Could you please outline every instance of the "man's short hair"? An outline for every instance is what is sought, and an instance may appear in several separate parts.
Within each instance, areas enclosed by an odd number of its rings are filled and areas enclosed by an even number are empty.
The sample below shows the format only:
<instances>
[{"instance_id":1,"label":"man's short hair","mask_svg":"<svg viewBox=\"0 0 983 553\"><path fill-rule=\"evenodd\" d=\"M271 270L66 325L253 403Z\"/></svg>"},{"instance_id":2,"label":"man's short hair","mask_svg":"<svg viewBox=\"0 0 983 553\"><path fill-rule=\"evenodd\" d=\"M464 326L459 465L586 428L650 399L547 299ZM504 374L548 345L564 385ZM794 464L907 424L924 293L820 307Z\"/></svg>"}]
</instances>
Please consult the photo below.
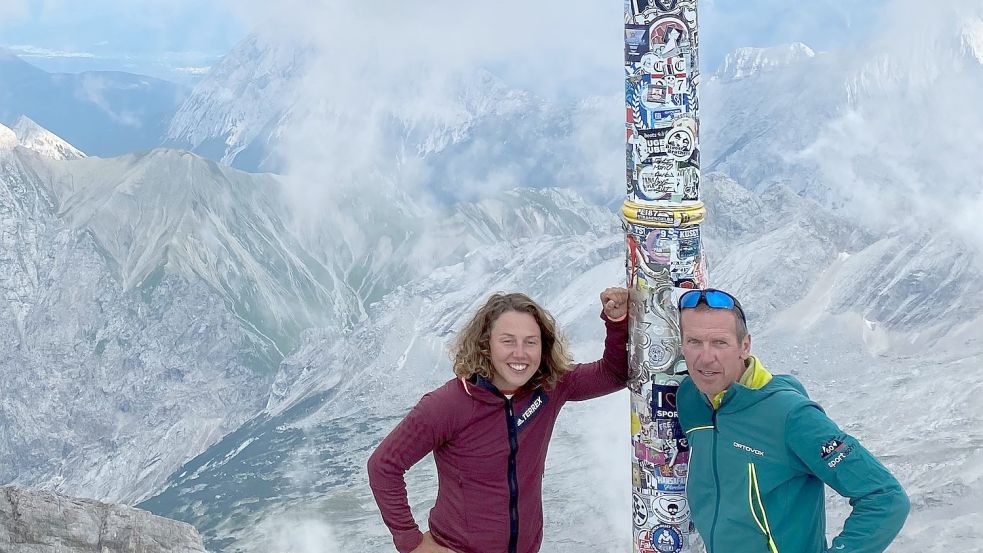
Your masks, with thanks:
<instances>
[{"instance_id":1,"label":"man's short hair","mask_svg":"<svg viewBox=\"0 0 983 553\"><path fill-rule=\"evenodd\" d=\"M749 333L747 325L744 319L736 309L728 309L714 308L701 301L701 302L692 308L687 308L680 311L680 330L682 335L682 311L690 310L701 311L727 311L731 312L735 320L735 330L737 339L740 343Z\"/></svg>"}]
</instances>

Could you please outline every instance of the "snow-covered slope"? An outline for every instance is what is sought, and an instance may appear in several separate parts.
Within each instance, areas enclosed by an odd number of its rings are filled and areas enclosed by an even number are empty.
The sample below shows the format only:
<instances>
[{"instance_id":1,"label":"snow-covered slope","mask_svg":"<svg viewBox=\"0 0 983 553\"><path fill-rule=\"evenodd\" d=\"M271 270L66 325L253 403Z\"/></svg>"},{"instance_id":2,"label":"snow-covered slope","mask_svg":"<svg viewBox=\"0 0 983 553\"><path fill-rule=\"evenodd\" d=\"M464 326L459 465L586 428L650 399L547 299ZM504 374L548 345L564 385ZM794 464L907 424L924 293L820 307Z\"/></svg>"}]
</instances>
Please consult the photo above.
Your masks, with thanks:
<instances>
[{"instance_id":1,"label":"snow-covered slope","mask_svg":"<svg viewBox=\"0 0 983 553\"><path fill-rule=\"evenodd\" d=\"M868 42L802 59L777 70L755 72L742 79L712 79L702 90L701 134L704 169L724 172L757 192L779 183L837 209L846 217L863 219L866 224L885 230L902 224L930 226L936 221L950 222L970 217L979 201L978 175L983 171L983 161L976 153L983 144L983 116L974 91L983 87L983 68L974 52L976 19L957 16L955 4L973 13L981 9L962 1L922 17L915 25L921 30L911 34L913 11L897 12Z\"/></svg>"},{"instance_id":2,"label":"snow-covered slope","mask_svg":"<svg viewBox=\"0 0 983 553\"><path fill-rule=\"evenodd\" d=\"M84 153L53 133L42 127L26 116L21 116L16 122L13 128L20 145L37 152L43 156L58 160L64 160L81 159L87 157Z\"/></svg>"},{"instance_id":3,"label":"snow-covered slope","mask_svg":"<svg viewBox=\"0 0 983 553\"><path fill-rule=\"evenodd\" d=\"M152 288L164 273L199 280L219 294L241 320L270 342L275 360L292 348L301 329L334 321L344 326L358 310L359 300L331 267L315 262L287 226L289 214L279 181L268 175L249 175L179 150L153 150L146 153L109 159L89 159L70 164L52 164L46 176L57 198L60 215L73 227L91 232L118 271L125 289Z\"/></svg>"},{"instance_id":4,"label":"snow-covered slope","mask_svg":"<svg viewBox=\"0 0 983 553\"><path fill-rule=\"evenodd\" d=\"M961 35L963 46L983 65L983 20L979 17L969 17L964 21Z\"/></svg>"},{"instance_id":5,"label":"snow-covered slope","mask_svg":"<svg viewBox=\"0 0 983 553\"><path fill-rule=\"evenodd\" d=\"M15 132L11 129L1 124L0 125L0 149L11 150L19 145L18 138Z\"/></svg>"},{"instance_id":6,"label":"snow-covered slope","mask_svg":"<svg viewBox=\"0 0 983 553\"><path fill-rule=\"evenodd\" d=\"M2 328L0 372L9 373L10 392L0 409L6 422L0 454L0 481L51 488L76 495L132 502L150 492L179 465L194 456L268 402L273 373L280 361L304 342L301 333L310 327L343 334L364 318L368 307L401 285L440 267L463 262L473 251L497 240L582 232L601 220L596 210L557 191L511 192L455 214L435 213L424 205L397 202L409 208L378 222L375 205L334 205L352 219L345 229L340 219L324 218L318 226L298 228L285 201L283 185L275 176L246 174L184 152L164 149L116 158L57 161L18 146L0 151L0 208Z\"/></svg>"},{"instance_id":7,"label":"snow-covered slope","mask_svg":"<svg viewBox=\"0 0 983 553\"><path fill-rule=\"evenodd\" d=\"M713 284L733 290L745 298L757 350L776 372L796 372L837 420L862 438L900 476L918 505L910 526L940 528L948 510L963 508L980 496L974 435L964 436L958 427L983 422L970 406L981 386L960 376L960 368L981 360L983 341L951 328L955 314L970 327L983 323L983 300L965 294L982 275L971 264L959 262L968 251L924 244L925 256L895 247L905 243L918 244L916 234L880 238L779 186L757 195L721 175L708 175L706 187L711 216L706 226ZM365 482L364 463L372 448L421 394L450 376L445 347L455 330L490 290L525 290L542 301L558 316L582 361L599 354L601 345L594 297L603 287L623 280L623 239L605 211L585 206L580 227L548 228L527 236L492 233L460 263L449 264L398 288L372 307L366 322L350 334L311 331L300 349L282 364L266 411L174 475L165 491L142 506L197 525L212 548L224 551L266 551L272 546L269 537L304 520L330 521L339 550L387 551L392 547ZM552 445L546 482L547 526L545 550L612 551L630 548L630 497L625 396L569 406ZM905 411L911 428L939 430L938 440L957 442L949 470L963 487L930 503L935 485L916 448L907 446L908 427L872 398L884 396L899 402L925 397ZM434 473L425 465L410 472L410 502L421 521L433 499ZM462 207L446 220L497 218L501 212L494 201ZM950 395L931 392L936 383L898 370L900 365L951 376ZM926 417L937 408L962 412L959 423L933 424ZM541 203L521 221L556 219L557 209ZM900 542L916 548L932 546L924 534L909 531ZM977 507L965 513L958 527L967 531L982 511ZM555 191L556 205L583 204L568 192ZM946 547L969 543L963 533L941 538ZM923 276L928 266L949 269L932 275L941 285L929 284ZM833 527L843 514L842 502L834 501ZM932 352L944 347L944 358Z\"/></svg>"},{"instance_id":8,"label":"snow-covered slope","mask_svg":"<svg viewBox=\"0 0 983 553\"><path fill-rule=\"evenodd\" d=\"M603 288L598 283L616 284L623 276L623 266L616 261L623 246L614 214L564 193L527 191L506 199L461 206L446 218L459 235L467 235L464 218L473 219L482 232L475 240L475 246L461 261L438 268L429 275L405 284L372 307L367 323L346 336L310 332L306 345L282 364L267 412L182 469L167 492L143 504L144 508L189 520L211 537L211 545L229 551L262 538L278 515L294 515L312 505L311 487L324 490L331 509L345 510L337 501L353 501L344 517L351 523L344 529L346 549L379 550L389 539L364 527L371 515L362 486L343 492L360 473L369 447L403 410L418 398L421 390L447 380L446 340L491 290L523 290L554 306L573 338L589 336L593 347L600 343L602 326L594 298ZM237 473L253 484L247 491L219 474ZM221 498L208 498L210 511L197 513L187 507L217 493ZM503 204L524 200L528 209L510 213L502 209ZM492 230L495 220L511 223L507 238ZM262 541L251 544L254 550L263 550L271 545ZM564 221L563 225L542 225L536 221ZM594 353L580 348L581 360ZM570 208L585 207L578 217ZM253 524L256 531L240 532Z\"/></svg>"},{"instance_id":9,"label":"snow-covered slope","mask_svg":"<svg viewBox=\"0 0 983 553\"><path fill-rule=\"evenodd\" d=\"M798 63L809 58L815 57L815 52L805 44L797 42L792 44L763 48L746 47L738 49L726 56L720 66L714 74L711 80L738 80Z\"/></svg>"},{"instance_id":10,"label":"snow-covered slope","mask_svg":"<svg viewBox=\"0 0 983 553\"><path fill-rule=\"evenodd\" d=\"M4 430L0 437L0 482L40 487L80 496L131 502L154 490L167 474L262 408L270 380L269 344L228 310L223 297L201 280L161 270L154 281L135 288L125 283L117 259L87 225L73 226L63 219L58 195L49 188L52 173L64 166L100 162L96 158L67 162L49 160L23 148L0 152L0 325L0 363L4 400L0 405Z\"/></svg>"},{"instance_id":11,"label":"snow-covered slope","mask_svg":"<svg viewBox=\"0 0 983 553\"><path fill-rule=\"evenodd\" d=\"M243 41L209 71L180 106L170 123L164 138L169 145L187 149L225 164L252 170L274 168L270 155L278 133L278 127L295 98L308 60L303 50L288 45L269 45L256 35L252 35Z\"/></svg>"}]
</instances>

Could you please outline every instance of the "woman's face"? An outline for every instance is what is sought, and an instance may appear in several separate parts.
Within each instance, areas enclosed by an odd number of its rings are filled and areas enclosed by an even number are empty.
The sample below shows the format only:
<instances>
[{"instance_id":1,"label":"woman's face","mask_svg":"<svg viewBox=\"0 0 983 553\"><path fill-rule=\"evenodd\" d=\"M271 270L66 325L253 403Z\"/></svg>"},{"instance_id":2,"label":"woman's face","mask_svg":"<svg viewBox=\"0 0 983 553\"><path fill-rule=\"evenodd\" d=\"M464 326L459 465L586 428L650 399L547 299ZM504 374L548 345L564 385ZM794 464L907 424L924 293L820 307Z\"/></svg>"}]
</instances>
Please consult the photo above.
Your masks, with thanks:
<instances>
[{"instance_id":1,"label":"woman's face","mask_svg":"<svg viewBox=\"0 0 983 553\"><path fill-rule=\"evenodd\" d=\"M499 316L492 324L490 335L490 359L494 372L492 383L500 390L515 390L526 384L539 368L542 357L542 340L540 328L533 316L525 312L508 311Z\"/></svg>"}]
</instances>

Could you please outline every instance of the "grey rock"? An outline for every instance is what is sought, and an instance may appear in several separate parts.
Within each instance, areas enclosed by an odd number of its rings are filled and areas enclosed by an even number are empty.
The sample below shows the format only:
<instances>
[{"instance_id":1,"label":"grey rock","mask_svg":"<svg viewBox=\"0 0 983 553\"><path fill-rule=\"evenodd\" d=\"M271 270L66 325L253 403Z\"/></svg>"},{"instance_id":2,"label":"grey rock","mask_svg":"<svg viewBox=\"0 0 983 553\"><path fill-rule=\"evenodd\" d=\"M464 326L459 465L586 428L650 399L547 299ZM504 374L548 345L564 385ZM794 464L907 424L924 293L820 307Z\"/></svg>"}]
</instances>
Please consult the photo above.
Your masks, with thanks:
<instances>
[{"instance_id":1,"label":"grey rock","mask_svg":"<svg viewBox=\"0 0 983 553\"><path fill-rule=\"evenodd\" d=\"M206 553L201 538L194 526L154 515L148 512L130 507L68 497L45 491L36 491L4 486L0 491L0 551L7 553Z\"/></svg>"}]
</instances>

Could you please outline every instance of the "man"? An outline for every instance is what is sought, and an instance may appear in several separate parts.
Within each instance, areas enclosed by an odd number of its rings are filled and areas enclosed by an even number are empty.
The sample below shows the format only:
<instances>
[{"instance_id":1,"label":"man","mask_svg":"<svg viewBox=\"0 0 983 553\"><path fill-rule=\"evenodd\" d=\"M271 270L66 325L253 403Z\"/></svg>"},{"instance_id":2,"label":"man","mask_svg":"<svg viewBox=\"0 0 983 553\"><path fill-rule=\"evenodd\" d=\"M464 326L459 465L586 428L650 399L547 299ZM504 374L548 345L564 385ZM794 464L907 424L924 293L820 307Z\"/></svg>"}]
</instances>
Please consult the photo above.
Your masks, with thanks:
<instances>
[{"instance_id":1,"label":"man","mask_svg":"<svg viewBox=\"0 0 983 553\"><path fill-rule=\"evenodd\" d=\"M806 393L801 384L792 376L770 374L756 357L750 354L751 341L743 309L736 298L721 290L688 290L679 300L683 352L690 376L680 385L677 400L679 419L691 447L687 492L692 518L710 553L770 552L775 553L820 553L825 552L882 553L899 532L909 512L909 501L899 482L856 439L842 431ZM849 499L853 509L842 530L827 549L825 530L824 483Z\"/></svg>"}]
</instances>

